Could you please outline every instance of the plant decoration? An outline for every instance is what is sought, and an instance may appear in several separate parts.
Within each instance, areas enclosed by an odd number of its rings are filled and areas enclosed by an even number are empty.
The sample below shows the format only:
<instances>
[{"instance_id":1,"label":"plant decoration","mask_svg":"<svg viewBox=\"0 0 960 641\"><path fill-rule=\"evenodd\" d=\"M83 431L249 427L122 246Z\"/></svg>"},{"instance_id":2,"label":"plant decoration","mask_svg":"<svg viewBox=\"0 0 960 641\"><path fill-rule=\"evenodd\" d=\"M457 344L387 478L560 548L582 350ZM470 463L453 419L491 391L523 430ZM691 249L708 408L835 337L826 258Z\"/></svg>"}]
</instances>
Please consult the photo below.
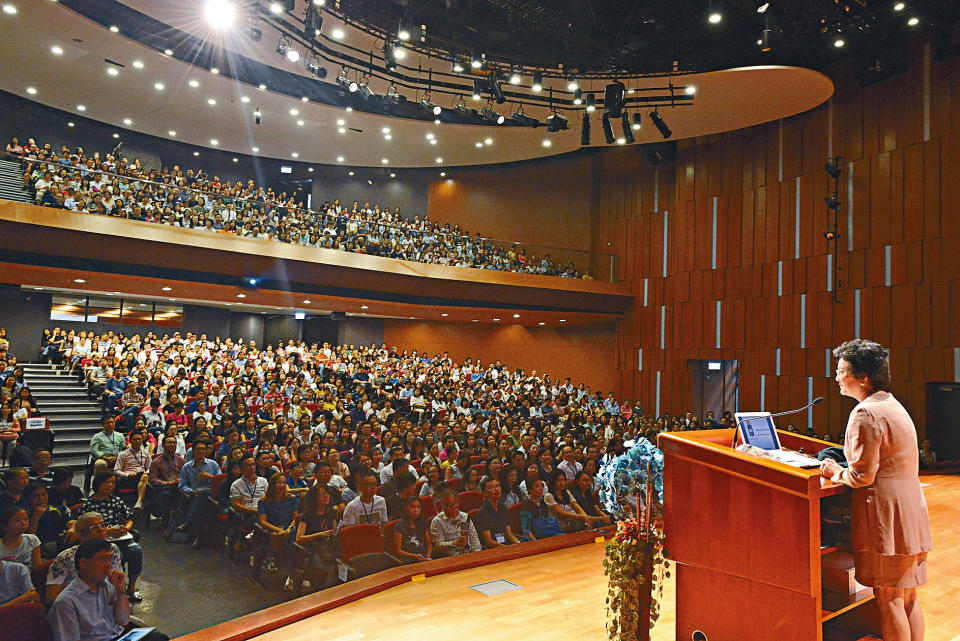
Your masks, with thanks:
<instances>
[{"instance_id":1,"label":"plant decoration","mask_svg":"<svg viewBox=\"0 0 960 641\"><path fill-rule=\"evenodd\" d=\"M607 612L607 631L610 641L647 641L652 627L659 617L664 578L669 578L669 564L664 557L662 512L663 490L663 453L646 439L640 439L628 452L615 458L602 468L598 476L600 499L605 509L618 520L616 533L606 545L604 567L608 579Z\"/></svg>"}]
</instances>

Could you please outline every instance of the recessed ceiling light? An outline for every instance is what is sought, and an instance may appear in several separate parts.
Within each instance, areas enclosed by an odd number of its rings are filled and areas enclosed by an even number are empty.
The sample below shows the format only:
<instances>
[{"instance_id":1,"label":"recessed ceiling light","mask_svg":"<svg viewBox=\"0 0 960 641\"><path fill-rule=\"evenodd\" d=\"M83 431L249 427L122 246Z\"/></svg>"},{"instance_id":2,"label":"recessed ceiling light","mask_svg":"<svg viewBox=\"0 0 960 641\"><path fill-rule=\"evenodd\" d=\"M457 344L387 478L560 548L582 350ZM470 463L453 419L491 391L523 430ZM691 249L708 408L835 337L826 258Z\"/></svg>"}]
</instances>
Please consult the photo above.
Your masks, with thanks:
<instances>
[{"instance_id":1,"label":"recessed ceiling light","mask_svg":"<svg viewBox=\"0 0 960 641\"><path fill-rule=\"evenodd\" d=\"M436 163L441 163L443 162L443 158L441 157L437 157L435 160Z\"/></svg>"},{"instance_id":2,"label":"recessed ceiling light","mask_svg":"<svg viewBox=\"0 0 960 641\"><path fill-rule=\"evenodd\" d=\"M339 28L335 28L331 33L332 37L339 40L343 38L345 34L343 30Z\"/></svg>"},{"instance_id":3,"label":"recessed ceiling light","mask_svg":"<svg viewBox=\"0 0 960 641\"><path fill-rule=\"evenodd\" d=\"M212 67L210 70L211 73L215 75L219 74L219 69L216 67Z\"/></svg>"},{"instance_id":4,"label":"recessed ceiling light","mask_svg":"<svg viewBox=\"0 0 960 641\"><path fill-rule=\"evenodd\" d=\"M448 315L448 313L441 313L441 317L447 317Z\"/></svg>"},{"instance_id":5,"label":"recessed ceiling light","mask_svg":"<svg viewBox=\"0 0 960 641\"><path fill-rule=\"evenodd\" d=\"M354 176L355 171L349 171L348 174L350 176Z\"/></svg>"},{"instance_id":6,"label":"recessed ceiling light","mask_svg":"<svg viewBox=\"0 0 960 641\"><path fill-rule=\"evenodd\" d=\"M114 33L118 33L119 32L119 28L115 25L113 25L109 27L109 30Z\"/></svg>"},{"instance_id":7,"label":"recessed ceiling light","mask_svg":"<svg viewBox=\"0 0 960 641\"><path fill-rule=\"evenodd\" d=\"M344 162L344 157L342 156L338 156L337 159L338 162Z\"/></svg>"},{"instance_id":8,"label":"recessed ceiling light","mask_svg":"<svg viewBox=\"0 0 960 641\"><path fill-rule=\"evenodd\" d=\"M55 55L61 55L63 54L63 50L61 47L57 46L53 46L52 48L51 46L51 52Z\"/></svg>"},{"instance_id":9,"label":"recessed ceiling light","mask_svg":"<svg viewBox=\"0 0 960 641\"><path fill-rule=\"evenodd\" d=\"M298 109L294 108L293 108L289 110L290 115L295 116L299 114L299 113Z\"/></svg>"},{"instance_id":10,"label":"recessed ceiling light","mask_svg":"<svg viewBox=\"0 0 960 641\"><path fill-rule=\"evenodd\" d=\"M489 137L488 137L484 139L484 144L489 146L493 144L493 139Z\"/></svg>"},{"instance_id":11,"label":"recessed ceiling light","mask_svg":"<svg viewBox=\"0 0 960 641\"><path fill-rule=\"evenodd\" d=\"M174 51L170 49L165 49L164 52L164 54L168 56L172 56L174 53Z\"/></svg>"},{"instance_id":12,"label":"recessed ceiling light","mask_svg":"<svg viewBox=\"0 0 960 641\"><path fill-rule=\"evenodd\" d=\"M435 138L435 135L431 132L429 132L425 135L426 139L431 140Z\"/></svg>"},{"instance_id":13,"label":"recessed ceiling light","mask_svg":"<svg viewBox=\"0 0 960 641\"><path fill-rule=\"evenodd\" d=\"M440 172L440 176L443 177L447 176L446 175L446 172Z\"/></svg>"},{"instance_id":14,"label":"recessed ceiling light","mask_svg":"<svg viewBox=\"0 0 960 641\"><path fill-rule=\"evenodd\" d=\"M302 96L301 99L302 102L308 102L309 100L310 99L306 96Z\"/></svg>"},{"instance_id":15,"label":"recessed ceiling light","mask_svg":"<svg viewBox=\"0 0 960 641\"><path fill-rule=\"evenodd\" d=\"M276 15L282 14L284 10L282 5L277 2L272 2L269 7L270 11Z\"/></svg>"},{"instance_id":16,"label":"recessed ceiling light","mask_svg":"<svg viewBox=\"0 0 960 641\"><path fill-rule=\"evenodd\" d=\"M395 178L396 176L397 175L393 172L391 172L390 176L391 178Z\"/></svg>"},{"instance_id":17,"label":"recessed ceiling light","mask_svg":"<svg viewBox=\"0 0 960 641\"><path fill-rule=\"evenodd\" d=\"M209 98L207 101L208 104L212 106L216 105L217 103L215 99L213 98Z\"/></svg>"},{"instance_id":18,"label":"recessed ceiling light","mask_svg":"<svg viewBox=\"0 0 960 641\"><path fill-rule=\"evenodd\" d=\"M69 127L73 127L76 125L72 122L68 122L67 125Z\"/></svg>"},{"instance_id":19,"label":"recessed ceiling light","mask_svg":"<svg viewBox=\"0 0 960 641\"><path fill-rule=\"evenodd\" d=\"M266 90L267 86L263 83L262 83L257 87L261 90Z\"/></svg>"},{"instance_id":20,"label":"recessed ceiling light","mask_svg":"<svg viewBox=\"0 0 960 641\"><path fill-rule=\"evenodd\" d=\"M219 142L217 139L211 139L210 142L211 145L216 146L220 143Z\"/></svg>"},{"instance_id":21,"label":"recessed ceiling light","mask_svg":"<svg viewBox=\"0 0 960 641\"><path fill-rule=\"evenodd\" d=\"M172 288L168 286L161 287L162 291L171 291L172 289Z\"/></svg>"},{"instance_id":22,"label":"recessed ceiling light","mask_svg":"<svg viewBox=\"0 0 960 641\"><path fill-rule=\"evenodd\" d=\"M119 70L114 67L108 67L107 70L108 75L115 76L119 75Z\"/></svg>"},{"instance_id":23,"label":"recessed ceiling light","mask_svg":"<svg viewBox=\"0 0 960 641\"><path fill-rule=\"evenodd\" d=\"M499 322L500 320L500 318L493 318L494 323L495 322Z\"/></svg>"},{"instance_id":24,"label":"recessed ceiling light","mask_svg":"<svg viewBox=\"0 0 960 641\"><path fill-rule=\"evenodd\" d=\"M305 122L304 120L298 120L296 124L299 126L304 126Z\"/></svg>"},{"instance_id":25,"label":"recessed ceiling light","mask_svg":"<svg viewBox=\"0 0 960 641\"><path fill-rule=\"evenodd\" d=\"M308 170L308 172L312 173L314 170L314 168L313 167L309 167Z\"/></svg>"},{"instance_id":26,"label":"recessed ceiling light","mask_svg":"<svg viewBox=\"0 0 960 641\"><path fill-rule=\"evenodd\" d=\"M481 141L477 141L475 144L475 145L477 148L481 148L483 147L483 143Z\"/></svg>"},{"instance_id":27,"label":"recessed ceiling light","mask_svg":"<svg viewBox=\"0 0 960 641\"><path fill-rule=\"evenodd\" d=\"M176 136L177 132L174 130L169 130L168 133L168 135L172 137Z\"/></svg>"},{"instance_id":28,"label":"recessed ceiling light","mask_svg":"<svg viewBox=\"0 0 960 641\"><path fill-rule=\"evenodd\" d=\"M238 158L234 157L232 158L232 162L236 163L238 162Z\"/></svg>"},{"instance_id":29,"label":"recessed ceiling light","mask_svg":"<svg viewBox=\"0 0 960 641\"><path fill-rule=\"evenodd\" d=\"M241 293L242 294L237 294L237 297L243 299L241 298L246 298L246 295Z\"/></svg>"},{"instance_id":30,"label":"recessed ceiling light","mask_svg":"<svg viewBox=\"0 0 960 641\"><path fill-rule=\"evenodd\" d=\"M134 60L132 63L132 66L137 69L143 69L144 65L142 61L138 60Z\"/></svg>"},{"instance_id":31,"label":"recessed ceiling light","mask_svg":"<svg viewBox=\"0 0 960 641\"><path fill-rule=\"evenodd\" d=\"M513 318L518 318L521 316L517 313L515 313L514 315L513 313Z\"/></svg>"},{"instance_id":32,"label":"recessed ceiling light","mask_svg":"<svg viewBox=\"0 0 960 641\"><path fill-rule=\"evenodd\" d=\"M542 142L542 146L546 147L550 147L552 145L552 141L549 139L544 139Z\"/></svg>"},{"instance_id":33,"label":"recessed ceiling light","mask_svg":"<svg viewBox=\"0 0 960 641\"><path fill-rule=\"evenodd\" d=\"M692 85L685 87L685 93L689 95L692 95L696 93L696 87Z\"/></svg>"},{"instance_id":34,"label":"recessed ceiling light","mask_svg":"<svg viewBox=\"0 0 960 641\"><path fill-rule=\"evenodd\" d=\"M258 153L259 151L259 147L252 147L251 151L253 152L251 153Z\"/></svg>"},{"instance_id":35,"label":"recessed ceiling light","mask_svg":"<svg viewBox=\"0 0 960 641\"><path fill-rule=\"evenodd\" d=\"M910 26L914 26L918 25L920 21L918 17L912 17L908 20L907 24Z\"/></svg>"},{"instance_id":36,"label":"recessed ceiling light","mask_svg":"<svg viewBox=\"0 0 960 641\"><path fill-rule=\"evenodd\" d=\"M566 319L559 319L559 322L563 323L566 322Z\"/></svg>"},{"instance_id":37,"label":"recessed ceiling light","mask_svg":"<svg viewBox=\"0 0 960 641\"><path fill-rule=\"evenodd\" d=\"M342 119L338 119L335 123L339 126L343 126L345 125L345 121Z\"/></svg>"},{"instance_id":38,"label":"recessed ceiling light","mask_svg":"<svg viewBox=\"0 0 960 641\"><path fill-rule=\"evenodd\" d=\"M84 112L86 109L85 105L79 104L81 105L77 105L77 110L81 112Z\"/></svg>"},{"instance_id":39,"label":"recessed ceiling light","mask_svg":"<svg viewBox=\"0 0 960 641\"><path fill-rule=\"evenodd\" d=\"M841 48L845 45L845 41L841 38L837 38L834 42L834 46L837 48Z\"/></svg>"},{"instance_id":40,"label":"recessed ceiling light","mask_svg":"<svg viewBox=\"0 0 960 641\"><path fill-rule=\"evenodd\" d=\"M118 139L120 137L118 133L113 133L112 136L114 139Z\"/></svg>"},{"instance_id":41,"label":"recessed ceiling light","mask_svg":"<svg viewBox=\"0 0 960 641\"><path fill-rule=\"evenodd\" d=\"M383 134L389 134L391 131L389 127L383 127L381 131L382 131Z\"/></svg>"},{"instance_id":42,"label":"recessed ceiling light","mask_svg":"<svg viewBox=\"0 0 960 641\"><path fill-rule=\"evenodd\" d=\"M80 284L82 284L86 282L85 279L79 278L73 280L73 282Z\"/></svg>"},{"instance_id":43,"label":"recessed ceiling light","mask_svg":"<svg viewBox=\"0 0 960 641\"><path fill-rule=\"evenodd\" d=\"M428 142L432 145L435 145L439 142L434 138L433 138Z\"/></svg>"},{"instance_id":44,"label":"recessed ceiling light","mask_svg":"<svg viewBox=\"0 0 960 641\"><path fill-rule=\"evenodd\" d=\"M382 158L381 162L383 163L381 164L388 164L388 162L389 162L387 158Z\"/></svg>"},{"instance_id":45,"label":"recessed ceiling light","mask_svg":"<svg viewBox=\"0 0 960 641\"><path fill-rule=\"evenodd\" d=\"M37 89L31 86L26 88L26 92L31 95L35 95L37 93Z\"/></svg>"},{"instance_id":46,"label":"recessed ceiling light","mask_svg":"<svg viewBox=\"0 0 960 641\"><path fill-rule=\"evenodd\" d=\"M347 111L348 113L353 111L353 108L351 106L347 106L345 109L346 113Z\"/></svg>"},{"instance_id":47,"label":"recessed ceiling light","mask_svg":"<svg viewBox=\"0 0 960 641\"><path fill-rule=\"evenodd\" d=\"M895 11L902 11L905 7L905 3L901 2L897 2L893 7Z\"/></svg>"},{"instance_id":48,"label":"recessed ceiling light","mask_svg":"<svg viewBox=\"0 0 960 641\"><path fill-rule=\"evenodd\" d=\"M308 299L302 300L303 304L309 304L312 302Z\"/></svg>"},{"instance_id":49,"label":"recessed ceiling light","mask_svg":"<svg viewBox=\"0 0 960 641\"><path fill-rule=\"evenodd\" d=\"M547 323L541 321L541 322L538 323L538 325L543 326Z\"/></svg>"},{"instance_id":50,"label":"recessed ceiling light","mask_svg":"<svg viewBox=\"0 0 960 641\"><path fill-rule=\"evenodd\" d=\"M200 83L196 80L195 79L191 79L188 83L189 87L195 88L199 87Z\"/></svg>"},{"instance_id":51,"label":"recessed ceiling light","mask_svg":"<svg viewBox=\"0 0 960 641\"><path fill-rule=\"evenodd\" d=\"M338 133L342 134L346 133L346 128L342 127L341 127L339 128L338 129Z\"/></svg>"},{"instance_id":52,"label":"recessed ceiling light","mask_svg":"<svg viewBox=\"0 0 960 641\"><path fill-rule=\"evenodd\" d=\"M15 15L18 11L16 6L8 3L3 5L3 10L5 14L11 15Z\"/></svg>"},{"instance_id":53,"label":"recessed ceiling light","mask_svg":"<svg viewBox=\"0 0 960 641\"><path fill-rule=\"evenodd\" d=\"M123 121L124 124L130 126L128 125L132 125L132 120L129 118L125 118Z\"/></svg>"},{"instance_id":54,"label":"recessed ceiling light","mask_svg":"<svg viewBox=\"0 0 960 641\"><path fill-rule=\"evenodd\" d=\"M364 310L368 309L368 306L366 305L362 305L360 308Z\"/></svg>"},{"instance_id":55,"label":"recessed ceiling light","mask_svg":"<svg viewBox=\"0 0 960 641\"><path fill-rule=\"evenodd\" d=\"M242 96L240 99L242 103L248 103L250 102L250 98L247 96Z\"/></svg>"},{"instance_id":56,"label":"recessed ceiling light","mask_svg":"<svg viewBox=\"0 0 960 641\"><path fill-rule=\"evenodd\" d=\"M718 12L713 12L708 16L708 21L712 24L719 24L722 20L722 15Z\"/></svg>"},{"instance_id":57,"label":"recessed ceiling light","mask_svg":"<svg viewBox=\"0 0 960 641\"><path fill-rule=\"evenodd\" d=\"M161 91L165 88L163 84L163 83L158 82L154 84L154 88L159 91Z\"/></svg>"},{"instance_id":58,"label":"recessed ceiling light","mask_svg":"<svg viewBox=\"0 0 960 641\"><path fill-rule=\"evenodd\" d=\"M291 155L291 157L296 158L298 158L299 155L298 152L292 152Z\"/></svg>"},{"instance_id":59,"label":"recessed ceiling light","mask_svg":"<svg viewBox=\"0 0 960 641\"><path fill-rule=\"evenodd\" d=\"M193 155L196 157L199 156L199 152L195 151L194 153L193 151Z\"/></svg>"},{"instance_id":60,"label":"recessed ceiling light","mask_svg":"<svg viewBox=\"0 0 960 641\"><path fill-rule=\"evenodd\" d=\"M393 139L391 134L385 134L384 137L384 139L388 141Z\"/></svg>"}]
</instances>

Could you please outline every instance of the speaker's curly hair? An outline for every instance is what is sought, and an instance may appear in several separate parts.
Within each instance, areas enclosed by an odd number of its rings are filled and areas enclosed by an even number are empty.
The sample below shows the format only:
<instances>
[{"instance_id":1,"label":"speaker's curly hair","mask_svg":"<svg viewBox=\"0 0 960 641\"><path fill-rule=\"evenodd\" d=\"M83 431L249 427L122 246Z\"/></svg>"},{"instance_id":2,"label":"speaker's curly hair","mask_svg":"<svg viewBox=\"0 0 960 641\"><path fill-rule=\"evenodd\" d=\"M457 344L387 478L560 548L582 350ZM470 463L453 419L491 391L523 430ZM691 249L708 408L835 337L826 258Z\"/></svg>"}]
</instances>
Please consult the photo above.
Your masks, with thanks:
<instances>
[{"instance_id":1,"label":"speaker's curly hair","mask_svg":"<svg viewBox=\"0 0 960 641\"><path fill-rule=\"evenodd\" d=\"M838 360L843 359L849 364L850 374L857 378L866 377L874 390L888 391L890 380L889 363L888 359L889 353L887 349L873 341L862 339L856 339L845 342L833 350L833 356Z\"/></svg>"}]
</instances>

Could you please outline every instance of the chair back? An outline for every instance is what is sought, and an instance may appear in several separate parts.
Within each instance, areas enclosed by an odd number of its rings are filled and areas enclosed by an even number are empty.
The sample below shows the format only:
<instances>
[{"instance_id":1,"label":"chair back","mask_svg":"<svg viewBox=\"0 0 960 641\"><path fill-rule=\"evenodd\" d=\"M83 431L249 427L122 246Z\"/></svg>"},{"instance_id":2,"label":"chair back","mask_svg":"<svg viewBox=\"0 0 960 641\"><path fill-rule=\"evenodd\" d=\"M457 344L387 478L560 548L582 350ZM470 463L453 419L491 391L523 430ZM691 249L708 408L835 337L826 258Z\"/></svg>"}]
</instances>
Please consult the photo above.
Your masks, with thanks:
<instances>
[{"instance_id":1,"label":"chair back","mask_svg":"<svg viewBox=\"0 0 960 641\"><path fill-rule=\"evenodd\" d=\"M410 462L410 466L412 466L416 471L419 475L421 473L421 469L422 459L416 459L411 461Z\"/></svg>"},{"instance_id":2,"label":"chair back","mask_svg":"<svg viewBox=\"0 0 960 641\"><path fill-rule=\"evenodd\" d=\"M455 491L459 492L463 482L463 477L459 478L455 478L445 481L447 486Z\"/></svg>"},{"instance_id":3,"label":"chair back","mask_svg":"<svg viewBox=\"0 0 960 641\"><path fill-rule=\"evenodd\" d=\"M49 606L44 599L46 592L45 588L48 571L54 560L54 558L41 563L39 566L31 571L31 578L33 585L37 587L38 592L45 605Z\"/></svg>"},{"instance_id":4,"label":"chair back","mask_svg":"<svg viewBox=\"0 0 960 641\"><path fill-rule=\"evenodd\" d=\"M352 558L364 554L382 554L384 550L381 530L379 526L371 524L360 524L341 527L339 534L339 540L341 552L340 557L343 561L349 563Z\"/></svg>"},{"instance_id":5,"label":"chair back","mask_svg":"<svg viewBox=\"0 0 960 641\"><path fill-rule=\"evenodd\" d=\"M220 489L225 480L227 476L226 472L213 477L211 480L210 496L215 497L219 494Z\"/></svg>"},{"instance_id":6,"label":"chair back","mask_svg":"<svg viewBox=\"0 0 960 641\"><path fill-rule=\"evenodd\" d=\"M437 506L431 495L426 497L422 497L421 504L421 516L428 522L434 518L438 512Z\"/></svg>"},{"instance_id":7,"label":"chair back","mask_svg":"<svg viewBox=\"0 0 960 641\"><path fill-rule=\"evenodd\" d=\"M482 506L484 500L482 494L476 491L468 491L459 493L460 505L460 511L469 512Z\"/></svg>"},{"instance_id":8,"label":"chair back","mask_svg":"<svg viewBox=\"0 0 960 641\"><path fill-rule=\"evenodd\" d=\"M480 456L471 456L470 459L470 463L471 465L475 465L482 462L482 457Z\"/></svg>"},{"instance_id":9,"label":"chair back","mask_svg":"<svg viewBox=\"0 0 960 641\"><path fill-rule=\"evenodd\" d=\"M22 432L19 440L19 444L28 448L33 451L41 450L47 450L52 452L54 447L54 432L48 429L30 429Z\"/></svg>"},{"instance_id":10,"label":"chair back","mask_svg":"<svg viewBox=\"0 0 960 641\"><path fill-rule=\"evenodd\" d=\"M0 628L0 641L53 641L54 637L48 623L44 605L40 603L22 603L6 607L3 611L3 624Z\"/></svg>"},{"instance_id":11,"label":"chair back","mask_svg":"<svg viewBox=\"0 0 960 641\"><path fill-rule=\"evenodd\" d=\"M400 523L400 519L395 519L386 523L383 528L383 532L384 546L387 553L392 554L397 554L398 552L395 542L395 536L396 526Z\"/></svg>"},{"instance_id":12,"label":"chair back","mask_svg":"<svg viewBox=\"0 0 960 641\"><path fill-rule=\"evenodd\" d=\"M520 503L512 504L508 509L509 521L512 533L519 538L521 530L520 511Z\"/></svg>"}]
</instances>

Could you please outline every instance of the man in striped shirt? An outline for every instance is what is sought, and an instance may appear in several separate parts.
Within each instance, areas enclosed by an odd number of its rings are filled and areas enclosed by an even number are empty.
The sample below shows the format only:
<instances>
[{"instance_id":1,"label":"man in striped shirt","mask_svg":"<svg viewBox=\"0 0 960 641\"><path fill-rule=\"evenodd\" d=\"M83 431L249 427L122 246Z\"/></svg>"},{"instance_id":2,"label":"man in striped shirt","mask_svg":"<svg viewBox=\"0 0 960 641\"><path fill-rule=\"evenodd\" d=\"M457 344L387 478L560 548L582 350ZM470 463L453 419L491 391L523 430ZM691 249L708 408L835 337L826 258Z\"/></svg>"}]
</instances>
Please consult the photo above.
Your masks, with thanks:
<instances>
[{"instance_id":1,"label":"man in striped shirt","mask_svg":"<svg viewBox=\"0 0 960 641\"><path fill-rule=\"evenodd\" d=\"M143 446L144 437L143 432L135 431L129 434L129 447L120 452L113 467L117 480L117 490L137 488L137 500L134 506L134 510L140 510L149 479L148 471L151 463L151 455L148 449Z\"/></svg>"}]
</instances>

